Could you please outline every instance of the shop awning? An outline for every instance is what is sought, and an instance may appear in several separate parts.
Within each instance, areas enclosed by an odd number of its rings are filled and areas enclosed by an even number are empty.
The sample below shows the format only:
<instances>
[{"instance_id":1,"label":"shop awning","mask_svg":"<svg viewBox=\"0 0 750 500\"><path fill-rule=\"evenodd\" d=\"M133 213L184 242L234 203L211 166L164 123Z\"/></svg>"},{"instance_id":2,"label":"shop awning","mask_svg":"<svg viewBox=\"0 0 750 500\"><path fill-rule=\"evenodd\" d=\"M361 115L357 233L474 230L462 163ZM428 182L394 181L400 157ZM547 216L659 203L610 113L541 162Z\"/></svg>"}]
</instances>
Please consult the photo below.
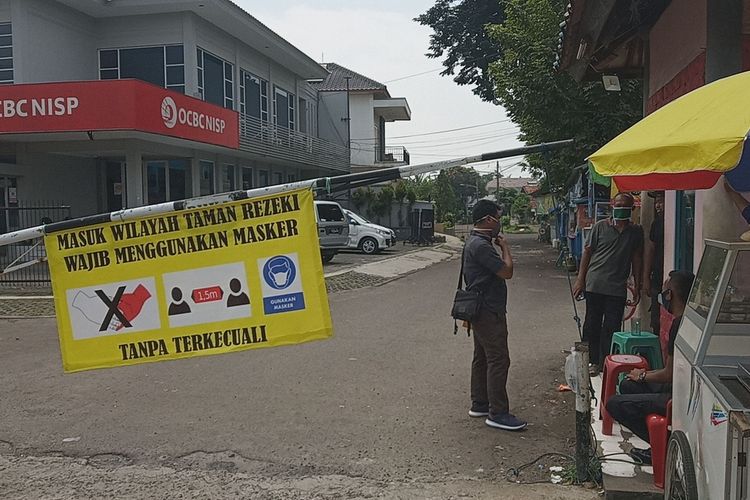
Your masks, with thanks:
<instances>
[{"instance_id":1,"label":"shop awning","mask_svg":"<svg viewBox=\"0 0 750 500\"><path fill-rule=\"evenodd\" d=\"M750 71L719 80L688 93L646 117L613 139L588 158L596 172L601 175L613 178L621 191L654 190L706 189L714 185L724 173L737 191L750 191L750 151L745 146L750 127Z\"/></svg>"}]
</instances>

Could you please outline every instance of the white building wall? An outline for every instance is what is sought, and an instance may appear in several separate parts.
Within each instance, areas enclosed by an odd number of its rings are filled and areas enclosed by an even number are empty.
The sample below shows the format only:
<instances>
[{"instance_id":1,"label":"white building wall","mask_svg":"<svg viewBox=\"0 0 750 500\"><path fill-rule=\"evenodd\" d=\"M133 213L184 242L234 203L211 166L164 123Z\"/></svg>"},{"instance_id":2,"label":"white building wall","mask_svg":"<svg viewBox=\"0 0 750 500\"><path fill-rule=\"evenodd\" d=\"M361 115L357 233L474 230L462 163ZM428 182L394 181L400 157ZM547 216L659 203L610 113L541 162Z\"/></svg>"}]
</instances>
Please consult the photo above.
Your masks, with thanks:
<instances>
[{"instance_id":1,"label":"white building wall","mask_svg":"<svg viewBox=\"0 0 750 500\"><path fill-rule=\"evenodd\" d=\"M184 42L184 33L183 14L154 14L139 16L129 16L97 19L96 28L96 49L121 48L164 45L169 44L180 44Z\"/></svg>"},{"instance_id":2,"label":"white building wall","mask_svg":"<svg viewBox=\"0 0 750 500\"><path fill-rule=\"evenodd\" d=\"M375 161L376 130L374 122L373 94L362 94L350 93L351 140L352 146L351 156L353 165L374 165Z\"/></svg>"},{"instance_id":3,"label":"white building wall","mask_svg":"<svg viewBox=\"0 0 750 500\"><path fill-rule=\"evenodd\" d=\"M54 2L39 0L12 0L10 4L14 52L14 75L15 83L32 83L37 82L82 80L98 78L97 71L98 66L95 45L95 27L93 19L79 12ZM6 9L0 8L0 12Z\"/></svg>"},{"instance_id":4,"label":"white building wall","mask_svg":"<svg viewBox=\"0 0 750 500\"><path fill-rule=\"evenodd\" d=\"M0 0L0 22L7 22L11 21L11 0Z\"/></svg>"}]
</instances>

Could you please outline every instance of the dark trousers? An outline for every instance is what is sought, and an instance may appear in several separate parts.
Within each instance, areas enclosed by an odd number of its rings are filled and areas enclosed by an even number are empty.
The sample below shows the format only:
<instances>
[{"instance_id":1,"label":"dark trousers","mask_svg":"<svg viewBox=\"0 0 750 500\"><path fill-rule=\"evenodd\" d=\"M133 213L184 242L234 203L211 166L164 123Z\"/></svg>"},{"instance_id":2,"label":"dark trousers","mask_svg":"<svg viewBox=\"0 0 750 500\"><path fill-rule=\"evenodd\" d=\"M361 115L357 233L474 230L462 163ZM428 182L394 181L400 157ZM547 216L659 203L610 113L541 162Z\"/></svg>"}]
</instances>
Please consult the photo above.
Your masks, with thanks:
<instances>
[{"instance_id":1,"label":"dark trousers","mask_svg":"<svg viewBox=\"0 0 750 500\"><path fill-rule=\"evenodd\" d=\"M489 403L490 416L502 415L509 412L509 405L506 387L510 362L507 340L508 334L506 318L505 314L494 313L483 308L480 312L479 316L472 324L474 347L471 376L471 397L473 402L481 404Z\"/></svg>"},{"instance_id":2,"label":"dark trousers","mask_svg":"<svg viewBox=\"0 0 750 500\"><path fill-rule=\"evenodd\" d=\"M583 330L583 341L589 343L590 363L600 365L609 353L613 333L621 327L626 299L625 297L619 297L590 292L586 292L586 312Z\"/></svg>"},{"instance_id":3,"label":"dark trousers","mask_svg":"<svg viewBox=\"0 0 750 500\"><path fill-rule=\"evenodd\" d=\"M649 436L645 418L650 414L657 414L665 416L667 404L672 396L670 384L658 384L640 383L625 379L620 385L620 393L611 397L606 405L607 410L614 419L645 441L649 443Z\"/></svg>"}]
</instances>

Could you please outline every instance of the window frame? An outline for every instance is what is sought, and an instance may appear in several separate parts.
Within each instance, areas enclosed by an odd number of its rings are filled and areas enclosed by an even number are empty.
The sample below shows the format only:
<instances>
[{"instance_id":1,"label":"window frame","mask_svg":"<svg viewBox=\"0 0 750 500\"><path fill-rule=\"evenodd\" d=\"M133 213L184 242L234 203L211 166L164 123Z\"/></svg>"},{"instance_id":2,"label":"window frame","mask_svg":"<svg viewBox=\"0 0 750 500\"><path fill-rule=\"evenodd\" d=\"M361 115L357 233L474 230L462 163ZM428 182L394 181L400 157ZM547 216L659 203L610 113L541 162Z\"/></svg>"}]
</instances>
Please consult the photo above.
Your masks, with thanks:
<instances>
[{"instance_id":1,"label":"window frame","mask_svg":"<svg viewBox=\"0 0 750 500\"><path fill-rule=\"evenodd\" d=\"M204 56L207 54L217 59L223 63L222 68L222 85L223 103L222 107L234 110L235 98L235 89L234 85L235 69L235 64L199 46L196 46L197 56L197 75L198 79L197 86L200 99L207 102L205 98L205 75ZM227 96L227 88L231 88L231 96ZM227 79L227 73L231 74L231 79Z\"/></svg>"},{"instance_id":2,"label":"window frame","mask_svg":"<svg viewBox=\"0 0 750 500\"><path fill-rule=\"evenodd\" d=\"M215 194L216 187L215 170L216 162L212 160L199 159L198 162L198 166L199 170L198 175L199 179L198 188L198 192L199 196L205 196ZM204 166L211 166L211 172L208 178L210 185L208 193L202 193L203 169Z\"/></svg>"},{"instance_id":3,"label":"window frame","mask_svg":"<svg viewBox=\"0 0 750 500\"><path fill-rule=\"evenodd\" d=\"M6 22L0 22L0 27L9 26L9 33L0 35L1 36L10 36L10 45L0 45L0 49L10 49L10 56L0 57L0 61L10 61L10 67L6 68L0 69L0 75L9 72L11 78L0 78L0 85L14 84L15 80L14 41L12 25L11 21Z\"/></svg>"},{"instance_id":4,"label":"window frame","mask_svg":"<svg viewBox=\"0 0 750 500\"><path fill-rule=\"evenodd\" d=\"M244 115L250 116L247 111L247 99L246 92L247 88L245 84L247 77L257 82L260 88L259 97L260 121L269 122L269 98L268 94L269 82L266 80L244 69L240 68L240 113Z\"/></svg>"},{"instance_id":5,"label":"window frame","mask_svg":"<svg viewBox=\"0 0 750 500\"><path fill-rule=\"evenodd\" d=\"M109 80L122 80L121 61L121 56L120 51L125 50L153 49L158 48L162 49L163 70L164 84L163 88L185 94L185 69L184 44L168 44L160 45L155 45L133 46L108 48L101 48L97 49L97 60L98 76L100 81ZM181 47L183 52L182 63L167 63L167 47ZM117 58L117 63L116 67L102 67L101 56L102 52L110 52L115 51ZM170 83L168 68L182 67L182 83ZM117 78L102 78L102 71L117 71Z\"/></svg>"},{"instance_id":6,"label":"window frame","mask_svg":"<svg viewBox=\"0 0 750 500\"><path fill-rule=\"evenodd\" d=\"M277 95L280 94L287 99L287 112L288 124L287 128L290 130L295 130L296 121L295 118L295 102L296 98L295 94L286 90L281 87L274 85L273 99L274 115L274 125L280 126L278 120L279 113Z\"/></svg>"}]
</instances>

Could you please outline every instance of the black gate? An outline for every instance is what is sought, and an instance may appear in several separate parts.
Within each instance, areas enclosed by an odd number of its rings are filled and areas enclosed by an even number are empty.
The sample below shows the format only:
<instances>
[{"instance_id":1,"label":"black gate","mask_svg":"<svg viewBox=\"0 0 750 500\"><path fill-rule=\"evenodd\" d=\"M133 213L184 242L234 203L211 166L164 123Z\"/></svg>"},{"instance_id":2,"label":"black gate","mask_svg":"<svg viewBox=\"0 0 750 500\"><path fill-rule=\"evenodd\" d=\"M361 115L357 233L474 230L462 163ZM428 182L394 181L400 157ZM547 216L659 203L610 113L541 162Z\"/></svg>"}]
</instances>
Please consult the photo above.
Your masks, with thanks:
<instances>
[{"instance_id":1,"label":"black gate","mask_svg":"<svg viewBox=\"0 0 750 500\"><path fill-rule=\"evenodd\" d=\"M42 237L32 240L0 246L0 269L4 270L22 265L19 269L0 276L0 286L21 286L25 285L38 286L50 285L50 277ZM15 207L0 207L0 226L6 233L63 220L70 218L71 210L70 206L51 202L27 202L20 201ZM24 267L24 263L32 263Z\"/></svg>"}]
</instances>

